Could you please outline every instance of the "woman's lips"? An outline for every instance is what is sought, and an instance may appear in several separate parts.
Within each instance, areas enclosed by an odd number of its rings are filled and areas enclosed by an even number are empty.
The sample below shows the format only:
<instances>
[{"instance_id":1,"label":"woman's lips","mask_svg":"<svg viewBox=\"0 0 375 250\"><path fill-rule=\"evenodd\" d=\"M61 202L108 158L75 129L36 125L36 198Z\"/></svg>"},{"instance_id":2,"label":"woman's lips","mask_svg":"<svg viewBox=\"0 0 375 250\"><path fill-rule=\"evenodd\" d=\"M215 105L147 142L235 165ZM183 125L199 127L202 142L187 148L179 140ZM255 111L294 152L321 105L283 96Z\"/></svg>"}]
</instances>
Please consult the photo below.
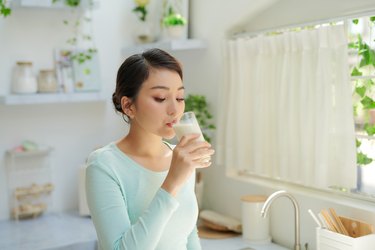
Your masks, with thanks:
<instances>
[{"instance_id":1,"label":"woman's lips","mask_svg":"<svg viewBox=\"0 0 375 250\"><path fill-rule=\"evenodd\" d=\"M172 128L173 126L176 122L176 120L173 121L165 124L169 127Z\"/></svg>"}]
</instances>

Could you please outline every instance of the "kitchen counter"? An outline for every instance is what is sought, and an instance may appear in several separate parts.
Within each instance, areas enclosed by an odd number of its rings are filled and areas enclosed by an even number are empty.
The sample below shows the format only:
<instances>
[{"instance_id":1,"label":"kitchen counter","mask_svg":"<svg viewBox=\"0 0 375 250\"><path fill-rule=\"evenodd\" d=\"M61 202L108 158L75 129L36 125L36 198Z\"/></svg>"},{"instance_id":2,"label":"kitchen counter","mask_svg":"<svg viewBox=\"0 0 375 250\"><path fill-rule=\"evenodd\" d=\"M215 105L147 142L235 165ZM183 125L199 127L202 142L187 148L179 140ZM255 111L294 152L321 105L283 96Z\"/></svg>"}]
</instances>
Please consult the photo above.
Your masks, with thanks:
<instances>
[{"instance_id":1,"label":"kitchen counter","mask_svg":"<svg viewBox=\"0 0 375 250\"><path fill-rule=\"evenodd\" d=\"M59 213L57 214L47 214L35 219L23 220L17 222L13 220L0 221L0 249L9 250L64 250L96 250L97 246L96 233L90 217L82 217L75 213ZM264 245L260 245L252 244L243 240L241 236L224 239L201 239L202 250L285 250L287 249L272 243Z\"/></svg>"},{"instance_id":2,"label":"kitchen counter","mask_svg":"<svg viewBox=\"0 0 375 250\"><path fill-rule=\"evenodd\" d=\"M62 213L54 214L52 213L43 215L35 219L30 219L17 221L11 220L0 221L0 249L3 250L65 250L92 250L97 249L96 233L90 217L82 217L75 213Z\"/></svg>"},{"instance_id":3,"label":"kitchen counter","mask_svg":"<svg viewBox=\"0 0 375 250\"><path fill-rule=\"evenodd\" d=\"M223 239L201 239L202 250L288 250L288 249L280 246L273 243L265 244L256 244L243 240L241 236L236 237Z\"/></svg>"}]
</instances>

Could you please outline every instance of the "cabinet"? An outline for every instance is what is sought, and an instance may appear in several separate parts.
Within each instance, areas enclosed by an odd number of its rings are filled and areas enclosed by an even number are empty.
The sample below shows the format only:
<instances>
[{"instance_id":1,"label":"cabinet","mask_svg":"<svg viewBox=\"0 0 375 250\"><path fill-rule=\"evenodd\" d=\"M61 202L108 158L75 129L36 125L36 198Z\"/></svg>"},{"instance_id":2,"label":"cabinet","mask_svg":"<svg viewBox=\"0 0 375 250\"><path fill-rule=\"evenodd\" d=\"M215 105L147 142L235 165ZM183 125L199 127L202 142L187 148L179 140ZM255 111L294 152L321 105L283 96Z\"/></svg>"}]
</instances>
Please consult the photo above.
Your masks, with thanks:
<instances>
[{"instance_id":1,"label":"cabinet","mask_svg":"<svg viewBox=\"0 0 375 250\"><path fill-rule=\"evenodd\" d=\"M9 202L10 213L11 217L17 220L27 218L35 218L43 213L52 209L53 203L52 195L54 187L52 179L51 156L52 148L48 147L31 150L18 152L13 150L8 150L6 153L6 167Z\"/></svg>"}]
</instances>

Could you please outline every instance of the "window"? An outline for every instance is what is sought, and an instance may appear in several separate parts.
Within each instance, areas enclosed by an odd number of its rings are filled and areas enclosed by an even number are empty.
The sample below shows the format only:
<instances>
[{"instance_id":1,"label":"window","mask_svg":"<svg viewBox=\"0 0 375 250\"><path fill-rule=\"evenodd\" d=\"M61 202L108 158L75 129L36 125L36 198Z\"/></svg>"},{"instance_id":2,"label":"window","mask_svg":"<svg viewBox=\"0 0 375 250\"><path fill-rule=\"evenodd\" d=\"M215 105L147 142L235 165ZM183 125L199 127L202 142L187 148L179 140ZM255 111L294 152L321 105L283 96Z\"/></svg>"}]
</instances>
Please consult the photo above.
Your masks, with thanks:
<instances>
[{"instance_id":1,"label":"window","mask_svg":"<svg viewBox=\"0 0 375 250\"><path fill-rule=\"evenodd\" d=\"M319 190L336 190L348 194L359 194L361 199L375 200L375 34L375 17L362 17L338 22L292 28L235 37L228 41L227 52L228 65L227 70L228 75L222 89L225 94L220 109L218 128L218 164L225 164L228 176L249 176L267 180L271 179Z\"/></svg>"}]
</instances>

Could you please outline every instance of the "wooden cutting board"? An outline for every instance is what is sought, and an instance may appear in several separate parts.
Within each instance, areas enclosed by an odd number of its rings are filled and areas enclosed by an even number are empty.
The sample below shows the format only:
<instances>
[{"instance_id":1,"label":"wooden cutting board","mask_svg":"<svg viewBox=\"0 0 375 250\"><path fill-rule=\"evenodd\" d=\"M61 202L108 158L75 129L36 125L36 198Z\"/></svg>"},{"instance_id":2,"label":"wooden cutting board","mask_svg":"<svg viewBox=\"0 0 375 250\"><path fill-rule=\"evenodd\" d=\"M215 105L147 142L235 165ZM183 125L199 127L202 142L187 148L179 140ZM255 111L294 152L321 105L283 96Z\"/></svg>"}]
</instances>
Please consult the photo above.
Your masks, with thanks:
<instances>
[{"instance_id":1,"label":"wooden cutting board","mask_svg":"<svg viewBox=\"0 0 375 250\"><path fill-rule=\"evenodd\" d=\"M240 236L241 234L230 231L218 231L210 229L202 225L201 225L199 226L198 227L198 235L200 238L211 239L221 239L233 237Z\"/></svg>"},{"instance_id":2,"label":"wooden cutting board","mask_svg":"<svg viewBox=\"0 0 375 250\"><path fill-rule=\"evenodd\" d=\"M374 232L374 226L371 224L345 217L341 216L339 216L340 219L342 223L347 230L350 236L354 238L367 235L369 234L373 234Z\"/></svg>"}]
</instances>

